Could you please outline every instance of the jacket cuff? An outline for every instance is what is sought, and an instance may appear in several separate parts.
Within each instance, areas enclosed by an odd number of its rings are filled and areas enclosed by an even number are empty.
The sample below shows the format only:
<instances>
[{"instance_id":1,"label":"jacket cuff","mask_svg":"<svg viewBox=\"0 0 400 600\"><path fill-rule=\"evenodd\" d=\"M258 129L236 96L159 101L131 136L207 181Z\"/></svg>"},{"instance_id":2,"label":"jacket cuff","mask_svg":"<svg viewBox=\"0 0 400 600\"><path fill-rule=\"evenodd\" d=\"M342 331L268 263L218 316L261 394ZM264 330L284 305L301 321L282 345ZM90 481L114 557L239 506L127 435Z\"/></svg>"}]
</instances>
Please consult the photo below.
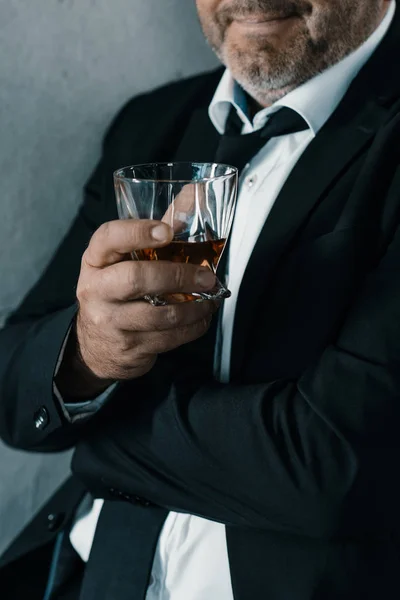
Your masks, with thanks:
<instances>
[{"instance_id":1,"label":"jacket cuff","mask_svg":"<svg viewBox=\"0 0 400 600\"><path fill-rule=\"evenodd\" d=\"M15 374L9 373L8 381L16 383L12 394L15 398L13 420L15 425L11 428L19 439L13 439L13 443L18 447L37 446L54 432L65 425L65 418L58 402L54 397L53 380L59 356L78 308L74 305L42 319L33 324L28 334L30 343L21 344L17 352L19 352L18 361L14 361L17 370Z\"/></svg>"}]
</instances>

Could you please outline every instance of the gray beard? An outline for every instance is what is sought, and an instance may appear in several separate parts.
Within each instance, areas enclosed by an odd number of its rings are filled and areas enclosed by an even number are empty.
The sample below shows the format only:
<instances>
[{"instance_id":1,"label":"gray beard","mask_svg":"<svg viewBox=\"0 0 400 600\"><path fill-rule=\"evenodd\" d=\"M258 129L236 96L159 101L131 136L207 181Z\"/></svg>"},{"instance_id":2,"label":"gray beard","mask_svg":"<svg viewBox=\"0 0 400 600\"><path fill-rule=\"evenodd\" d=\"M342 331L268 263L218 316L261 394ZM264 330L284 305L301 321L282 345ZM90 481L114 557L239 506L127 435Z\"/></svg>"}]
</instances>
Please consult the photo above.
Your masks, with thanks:
<instances>
[{"instance_id":1,"label":"gray beard","mask_svg":"<svg viewBox=\"0 0 400 600\"><path fill-rule=\"evenodd\" d=\"M275 102L297 87L339 62L363 44L376 28L379 21L380 9L377 3L363 9L362 20L350 11L348 25L344 30L342 25L343 5L340 14L331 14L325 20L321 18L318 29L320 33L318 40L312 40L306 29L284 51L279 52L267 43L254 58L234 47L228 56L215 47L213 49L222 62L229 67L234 78L248 94L263 106L267 106Z\"/></svg>"}]
</instances>

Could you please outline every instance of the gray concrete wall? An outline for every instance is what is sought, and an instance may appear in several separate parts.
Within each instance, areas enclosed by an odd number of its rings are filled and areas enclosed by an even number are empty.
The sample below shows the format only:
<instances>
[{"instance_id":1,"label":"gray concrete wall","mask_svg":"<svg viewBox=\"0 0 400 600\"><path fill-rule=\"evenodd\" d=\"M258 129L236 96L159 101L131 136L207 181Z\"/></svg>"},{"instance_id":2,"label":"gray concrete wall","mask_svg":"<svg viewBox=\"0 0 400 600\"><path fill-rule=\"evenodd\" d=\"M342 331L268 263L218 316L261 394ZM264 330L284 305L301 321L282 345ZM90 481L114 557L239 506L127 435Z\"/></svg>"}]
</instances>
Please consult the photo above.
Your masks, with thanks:
<instances>
[{"instance_id":1,"label":"gray concrete wall","mask_svg":"<svg viewBox=\"0 0 400 600\"><path fill-rule=\"evenodd\" d=\"M194 0L0 0L0 172L1 184L0 213L0 323L19 302L38 277L69 225L80 202L82 186L98 157L102 133L117 110L129 97L162 84L212 67L217 63L204 41L196 19ZM0 552L67 473L69 457L65 455L47 457L26 455L0 447Z\"/></svg>"}]
</instances>

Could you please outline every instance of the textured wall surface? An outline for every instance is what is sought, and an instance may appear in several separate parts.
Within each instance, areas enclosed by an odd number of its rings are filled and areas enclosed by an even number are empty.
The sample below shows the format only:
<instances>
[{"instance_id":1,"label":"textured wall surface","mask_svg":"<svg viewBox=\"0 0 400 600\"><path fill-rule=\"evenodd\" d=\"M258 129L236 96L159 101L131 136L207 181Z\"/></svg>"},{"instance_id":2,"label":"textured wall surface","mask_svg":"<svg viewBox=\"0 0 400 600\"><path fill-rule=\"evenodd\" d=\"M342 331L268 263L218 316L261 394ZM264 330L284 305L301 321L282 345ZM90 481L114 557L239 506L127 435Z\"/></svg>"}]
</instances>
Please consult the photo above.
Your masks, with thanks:
<instances>
[{"instance_id":1,"label":"textured wall surface","mask_svg":"<svg viewBox=\"0 0 400 600\"><path fill-rule=\"evenodd\" d=\"M19 302L34 283L67 229L80 202L82 186L98 158L101 136L113 115L129 97L167 82L213 67L217 63L204 41L196 19L194 0L13 0L0 0L0 170L1 184L0 211L0 323ZM69 456L30 456L12 451L0 446L0 552L54 488L66 477Z\"/></svg>"}]
</instances>

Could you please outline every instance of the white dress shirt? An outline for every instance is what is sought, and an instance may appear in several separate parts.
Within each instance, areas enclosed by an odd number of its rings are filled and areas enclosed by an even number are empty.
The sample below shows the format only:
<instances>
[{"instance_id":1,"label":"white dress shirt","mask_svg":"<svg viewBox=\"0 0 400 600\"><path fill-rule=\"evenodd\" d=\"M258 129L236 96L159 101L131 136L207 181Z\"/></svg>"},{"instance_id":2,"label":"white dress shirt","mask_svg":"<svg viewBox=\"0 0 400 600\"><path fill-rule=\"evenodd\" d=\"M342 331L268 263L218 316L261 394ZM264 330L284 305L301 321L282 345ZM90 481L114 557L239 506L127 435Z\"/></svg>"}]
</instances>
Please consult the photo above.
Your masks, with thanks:
<instances>
[{"instance_id":1,"label":"white dress shirt","mask_svg":"<svg viewBox=\"0 0 400 600\"><path fill-rule=\"evenodd\" d=\"M228 70L224 74L209 108L210 119L219 133L223 133L231 105L235 107L243 123L243 133L248 133L262 128L270 116L281 107L289 107L301 115L309 125L308 130L279 137L269 141L247 166L241 177L237 209L231 235L230 253L228 263L228 283L233 296L225 302L221 317L221 355L215 357L216 377L225 383L229 382L230 372L230 352L235 311L241 281L253 249L264 223L286 180L297 162L307 147L338 106L352 81L371 56L386 34L392 21L396 6L392 0L388 12L379 27L363 45L345 59L290 93L270 107L259 111L251 121L247 115L245 94L235 82ZM170 512L161 532L155 554L151 578L146 600L233 600L224 525L189 515ZM71 533L71 543L84 561L88 560L99 515L103 504L103 500L96 500L87 514L79 517Z\"/></svg>"}]
</instances>

